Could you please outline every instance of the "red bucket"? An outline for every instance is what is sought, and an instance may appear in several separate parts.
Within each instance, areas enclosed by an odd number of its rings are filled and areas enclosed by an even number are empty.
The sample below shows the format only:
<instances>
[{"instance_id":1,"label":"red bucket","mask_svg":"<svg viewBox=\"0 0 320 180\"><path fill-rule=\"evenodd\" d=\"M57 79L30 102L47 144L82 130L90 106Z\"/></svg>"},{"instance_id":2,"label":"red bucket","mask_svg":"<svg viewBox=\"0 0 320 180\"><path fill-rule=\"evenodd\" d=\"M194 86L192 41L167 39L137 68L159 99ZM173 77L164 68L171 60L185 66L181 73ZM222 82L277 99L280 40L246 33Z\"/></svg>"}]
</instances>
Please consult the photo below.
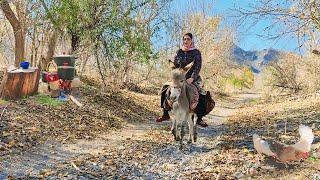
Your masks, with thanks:
<instances>
[{"instance_id":1,"label":"red bucket","mask_svg":"<svg viewBox=\"0 0 320 180\"><path fill-rule=\"evenodd\" d=\"M59 78L58 73L55 73L43 72L42 77L43 82L51 82L59 80Z\"/></svg>"}]
</instances>

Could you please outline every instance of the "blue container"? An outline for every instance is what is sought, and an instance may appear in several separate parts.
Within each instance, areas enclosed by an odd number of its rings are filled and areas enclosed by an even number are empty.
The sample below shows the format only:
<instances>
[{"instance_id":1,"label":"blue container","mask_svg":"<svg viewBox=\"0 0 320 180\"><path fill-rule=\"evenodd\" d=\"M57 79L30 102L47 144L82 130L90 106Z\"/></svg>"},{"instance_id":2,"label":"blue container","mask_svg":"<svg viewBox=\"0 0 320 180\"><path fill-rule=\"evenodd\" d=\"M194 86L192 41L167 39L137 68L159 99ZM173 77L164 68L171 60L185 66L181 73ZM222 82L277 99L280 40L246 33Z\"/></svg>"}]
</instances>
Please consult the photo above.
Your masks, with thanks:
<instances>
[{"instance_id":1,"label":"blue container","mask_svg":"<svg viewBox=\"0 0 320 180\"><path fill-rule=\"evenodd\" d=\"M25 61L24 61L20 63L20 67L23 69L28 69L30 64L29 62Z\"/></svg>"}]
</instances>

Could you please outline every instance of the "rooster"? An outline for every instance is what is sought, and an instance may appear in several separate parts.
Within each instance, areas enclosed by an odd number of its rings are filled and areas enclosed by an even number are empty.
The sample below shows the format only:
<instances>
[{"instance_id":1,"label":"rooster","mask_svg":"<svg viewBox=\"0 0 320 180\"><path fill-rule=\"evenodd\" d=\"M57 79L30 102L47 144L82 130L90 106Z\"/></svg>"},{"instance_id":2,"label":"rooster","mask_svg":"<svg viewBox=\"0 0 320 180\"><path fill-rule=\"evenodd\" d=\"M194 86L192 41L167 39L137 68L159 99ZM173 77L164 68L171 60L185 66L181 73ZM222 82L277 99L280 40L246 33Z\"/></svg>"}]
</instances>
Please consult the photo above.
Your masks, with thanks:
<instances>
[{"instance_id":1,"label":"rooster","mask_svg":"<svg viewBox=\"0 0 320 180\"><path fill-rule=\"evenodd\" d=\"M257 151L260 154L264 154L275 158L282 162L298 161L302 159L305 159L309 157L309 153L311 149L311 145L314 139L314 136L310 127L304 125L300 125L299 128L300 140L296 143L292 145L288 145L274 141L270 141L268 142L260 138L259 135L255 134L253 135L253 139L254 147Z\"/></svg>"}]
</instances>

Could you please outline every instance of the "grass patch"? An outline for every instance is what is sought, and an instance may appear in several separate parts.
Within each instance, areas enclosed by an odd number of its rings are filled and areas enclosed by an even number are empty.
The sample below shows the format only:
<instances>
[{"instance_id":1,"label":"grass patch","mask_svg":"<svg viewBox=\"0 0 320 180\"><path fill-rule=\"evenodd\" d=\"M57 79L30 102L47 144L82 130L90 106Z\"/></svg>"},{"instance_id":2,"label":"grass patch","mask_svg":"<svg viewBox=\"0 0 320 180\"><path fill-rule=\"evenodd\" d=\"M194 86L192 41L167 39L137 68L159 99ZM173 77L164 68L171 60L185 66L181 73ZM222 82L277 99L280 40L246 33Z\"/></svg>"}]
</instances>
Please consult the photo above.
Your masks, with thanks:
<instances>
[{"instance_id":1,"label":"grass patch","mask_svg":"<svg viewBox=\"0 0 320 180\"><path fill-rule=\"evenodd\" d=\"M316 162L318 160L317 157L311 156L307 159L307 160L311 162Z\"/></svg>"},{"instance_id":2,"label":"grass patch","mask_svg":"<svg viewBox=\"0 0 320 180\"><path fill-rule=\"evenodd\" d=\"M249 102L250 105L260 104L262 101L262 99L261 98L257 98L255 99L251 99Z\"/></svg>"},{"instance_id":3,"label":"grass patch","mask_svg":"<svg viewBox=\"0 0 320 180\"><path fill-rule=\"evenodd\" d=\"M58 100L59 99L53 98L49 97L51 96L43 95L37 95L36 98L36 102L40 104L48 105L53 106L58 106L62 104L63 104L63 102Z\"/></svg>"},{"instance_id":4,"label":"grass patch","mask_svg":"<svg viewBox=\"0 0 320 180\"><path fill-rule=\"evenodd\" d=\"M0 105L4 105L8 104L8 101L1 99L0 100Z\"/></svg>"}]
</instances>

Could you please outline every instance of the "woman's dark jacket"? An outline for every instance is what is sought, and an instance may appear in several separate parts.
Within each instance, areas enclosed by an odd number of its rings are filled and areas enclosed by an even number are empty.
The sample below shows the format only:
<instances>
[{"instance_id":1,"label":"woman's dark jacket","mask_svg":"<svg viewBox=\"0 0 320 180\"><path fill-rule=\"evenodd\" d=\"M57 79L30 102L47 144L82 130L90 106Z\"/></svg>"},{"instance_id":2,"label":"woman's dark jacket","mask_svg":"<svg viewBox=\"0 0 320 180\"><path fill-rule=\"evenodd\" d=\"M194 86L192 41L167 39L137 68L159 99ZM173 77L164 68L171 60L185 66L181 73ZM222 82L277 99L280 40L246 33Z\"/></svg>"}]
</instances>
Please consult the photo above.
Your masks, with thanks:
<instances>
[{"instance_id":1,"label":"woman's dark jacket","mask_svg":"<svg viewBox=\"0 0 320 180\"><path fill-rule=\"evenodd\" d=\"M191 78L191 77L196 81L200 78L199 74L202 64L202 60L200 51L196 49L187 51L182 51L184 50L180 49L177 52L177 54L174 59L174 64L176 68L182 67L180 68L183 68L184 67L193 61L194 61L194 63L193 65L186 75L186 79Z\"/></svg>"}]
</instances>

